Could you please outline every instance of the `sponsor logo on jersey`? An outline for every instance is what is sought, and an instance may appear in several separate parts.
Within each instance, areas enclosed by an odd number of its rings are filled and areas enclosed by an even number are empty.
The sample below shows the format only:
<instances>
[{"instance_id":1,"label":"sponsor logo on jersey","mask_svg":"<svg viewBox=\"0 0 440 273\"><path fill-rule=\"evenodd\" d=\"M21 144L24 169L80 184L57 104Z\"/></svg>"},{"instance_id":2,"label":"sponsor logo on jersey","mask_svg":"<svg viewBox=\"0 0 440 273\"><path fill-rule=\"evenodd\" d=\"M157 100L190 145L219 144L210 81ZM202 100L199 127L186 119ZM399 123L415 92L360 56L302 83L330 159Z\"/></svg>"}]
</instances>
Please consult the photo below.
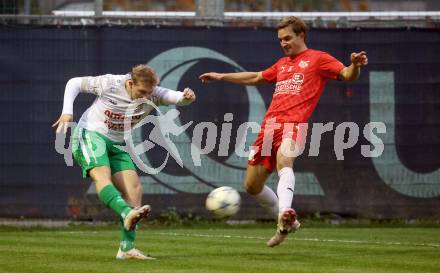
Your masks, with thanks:
<instances>
[{"instance_id":1,"label":"sponsor logo on jersey","mask_svg":"<svg viewBox=\"0 0 440 273\"><path fill-rule=\"evenodd\" d=\"M308 67L309 63L311 62L309 61L301 60L298 65L299 67L303 69L307 67Z\"/></svg>"},{"instance_id":2,"label":"sponsor logo on jersey","mask_svg":"<svg viewBox=\"0 0 440 273\"><path fill-rule=\"evenodd\" d=\"M300 73L294 73L292 77L289 79L282 81L277 82L276 84L275 93L276 95L283 94L291 94L296 95L300 94L303 82L304 82L304 74Z\"/></svg>"}]
</instances>

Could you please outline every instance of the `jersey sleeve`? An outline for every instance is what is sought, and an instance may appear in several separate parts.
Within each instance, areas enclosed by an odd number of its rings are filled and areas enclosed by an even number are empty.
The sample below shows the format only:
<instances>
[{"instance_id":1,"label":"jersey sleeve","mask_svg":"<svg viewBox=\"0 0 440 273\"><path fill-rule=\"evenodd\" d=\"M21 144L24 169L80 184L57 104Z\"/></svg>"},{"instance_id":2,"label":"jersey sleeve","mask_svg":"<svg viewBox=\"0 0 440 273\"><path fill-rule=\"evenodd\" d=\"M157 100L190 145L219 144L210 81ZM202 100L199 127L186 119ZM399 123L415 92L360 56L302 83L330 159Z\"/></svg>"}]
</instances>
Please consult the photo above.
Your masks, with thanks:
<instances>
[{"instance_id":1,"label":"jersey sleeve","mask_svg":"<svg viewBox=\"0 0 440 273\"><path fill-rule=\"evenodd\" d=\"M173 90L162 87L156 86L154 90L152 98L153 102L157 105L181 105L181 102L183 98L183 92Z\"/></svg>"},{"instance_id":2,"label":"jersey sleeve","mask_svg":"<svg viewBox=\"0 0 440 273\"><path fill-rule=\"evenodd\" d=\"M319 71L320 75L326 78L333 79L338 79L338 77L341 71L345 66L338 60L329 54L327 53L322 53L319 58Z\"/></svg>"},{"instance_id":3,"label":"jersey sleeve","mask_svg":"<svg viewBox=\"0 0 440 273\"><path fill-rule=\"evenodd\" d=\"M278 62L277 62L270 67L263 71L262 74L263 77L267 82L274 83L276 82L278 69L277 70L278 64Z\"/></svg>"},{"instance_id":4,"label":"jersey sleeve","mask_svg":"<svg viewBox=\"0 0 440 273\"><path fill-rule=\"evenodd\" d=\"M95 94L93 95L101 96L106 92L110 90L113 83L113 79L112 79L111 75L100 75L102 76L91 77L93 76L83 77L82 76L81 88L81 92Z\"/></svg>"},{"instance_id":5,"label":"jersey sleeve","mask_svg":"<svg viewBox=\"0 0 440 273\"><path fill-rule=\"evenodd\" d=\"M66 85L65 90L63 102L63 105L62 114L68 114L72 115L73 113L73 108L74 102L76 98L80 91L81 87L82 78L78 77L69 80Z\"/></svg>"}]
</instances>

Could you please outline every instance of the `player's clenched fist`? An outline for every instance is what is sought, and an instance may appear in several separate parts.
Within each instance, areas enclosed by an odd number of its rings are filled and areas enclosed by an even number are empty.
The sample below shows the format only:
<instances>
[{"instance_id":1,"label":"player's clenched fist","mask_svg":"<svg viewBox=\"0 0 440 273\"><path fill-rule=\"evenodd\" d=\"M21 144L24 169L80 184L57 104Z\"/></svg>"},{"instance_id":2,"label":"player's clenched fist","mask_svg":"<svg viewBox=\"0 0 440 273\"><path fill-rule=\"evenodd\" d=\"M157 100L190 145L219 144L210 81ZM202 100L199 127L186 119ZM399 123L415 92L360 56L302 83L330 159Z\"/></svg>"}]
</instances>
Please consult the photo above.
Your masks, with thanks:
<instances>
[{"instance_id":1,"label":"player's clenched fist","mask_svg":"<svg viewBox=\"0 0 440 273\"><path fill-rule=\"evenodd\" d=\"M194 92L193 90L189 88L185 88L183 92L183 99L186 101L191 102L195 101L196 97Z\"/></svg>"},{"instance_id":2,"label":"player's clenched fist","mask_svg":"<svg viewBox=\"0 0 440 273\"><path fill-rule=\"evenodd\" d=\"M350 57L351 61L352 62L354 66L358 67L367 65L368 64L368 60L367 55L365 51L362 51L358 53L353 52Z\"/></svg>"}]
</instances>

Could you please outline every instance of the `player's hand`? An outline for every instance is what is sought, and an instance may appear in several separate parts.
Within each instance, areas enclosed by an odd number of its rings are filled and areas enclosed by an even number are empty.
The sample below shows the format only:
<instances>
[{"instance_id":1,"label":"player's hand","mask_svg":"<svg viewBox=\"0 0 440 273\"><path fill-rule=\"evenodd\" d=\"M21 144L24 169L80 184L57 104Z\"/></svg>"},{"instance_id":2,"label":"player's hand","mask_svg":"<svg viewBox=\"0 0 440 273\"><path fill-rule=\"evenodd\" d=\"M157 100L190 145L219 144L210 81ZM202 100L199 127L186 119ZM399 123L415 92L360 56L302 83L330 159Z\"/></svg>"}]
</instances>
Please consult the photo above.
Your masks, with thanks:
<instances>
[{"instance_id":1,"label":"player's hand","mask_svg":"<svg viewBox=\"0 0 440 273\"><path fill-rule=\"evenodd\" d=\"M199 76L199 78L202 82L203 83L207 83L211 81L217 81L221 80L221 78L223 74L214 72L208 72L210 73L205 73Z\"/></svg>"},{"instance_id":2,"label":"player's hand","mask_svg":"<svg viewBox=\"0 0 440 273\"><path fill-rule=\"evenodd\" d=\"M355 67L359 67L364 66L368 64L368 60L367 55L365 51L362 51L358 53L352 52L350 58L352 63Z\"/></svg>"},{"instance_id":3,"label":"player's hand","mask_svg":"<svg viewBox=\"0 0 440 273\"><path fill-rule=\"evenodd\" d=\"M59 118L52 126L52 128L57 126L56 133L59 133L64 132L65 135L69 126L69 123L73 121L73 115L69 114L62 114Z\"/></svg>"},{"instance_id":4,"label":"player's hand","mask_svg":"<svg viewBox=\"0 0 440 273\"><path fill-rule=\"evenodd\" d=\"M189 88L185 88L183 92L183 100L186 102L191 102L195 101L196 98L195 94L192 89Z\"/></svg>"}]
</instances>

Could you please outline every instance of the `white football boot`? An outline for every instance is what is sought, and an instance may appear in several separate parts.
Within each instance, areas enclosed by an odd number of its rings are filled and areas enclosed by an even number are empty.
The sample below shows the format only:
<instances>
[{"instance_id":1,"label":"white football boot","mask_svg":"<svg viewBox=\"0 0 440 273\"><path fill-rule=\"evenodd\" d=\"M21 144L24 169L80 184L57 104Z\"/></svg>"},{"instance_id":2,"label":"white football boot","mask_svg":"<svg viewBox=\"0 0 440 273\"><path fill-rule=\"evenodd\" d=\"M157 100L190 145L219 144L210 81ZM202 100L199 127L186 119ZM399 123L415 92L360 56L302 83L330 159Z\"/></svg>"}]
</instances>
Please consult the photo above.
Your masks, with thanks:
<instances>
[{"instance_id":1,"label":"white football boot","mask_svg":"<svg viewBox=\"0 0 440 273\"><path fill-rule=\"evenodd\" d=\"M300 223L296 218L297 216L295 210L291 208L289 208L279 215L277 229L276 234L267 242L267 246L270 247L274 247L282 243L287 237L290 232L296 232L300 227Z\"/></svg>"},{"instance_id":2,"label":"white football boot","mask_svg":"<svg viewBox=\"0 0 440 273\"><path fill-rule=\"evenodd\" d=\"M128 213L124 219L124 228L129 231L133 230L138 222L143 218L146 218L150 212L151 211L151 207L149 205L145 205L140 207L134 208Z\"/></svg>"},{"instance_id":3,"label":"white football boot","mask_svg":"<svg viewBox=\"0 0 440 273\"><path fill-rule=\"evenodd\" d=\"M121 260L131 259L146 260L154 260L157 258L154 258L148 255L143 254L141 251L135 248L125 252L120 249L119 248L118 252L116 256L116 259Z\"/></svg>"}]
</instances>

